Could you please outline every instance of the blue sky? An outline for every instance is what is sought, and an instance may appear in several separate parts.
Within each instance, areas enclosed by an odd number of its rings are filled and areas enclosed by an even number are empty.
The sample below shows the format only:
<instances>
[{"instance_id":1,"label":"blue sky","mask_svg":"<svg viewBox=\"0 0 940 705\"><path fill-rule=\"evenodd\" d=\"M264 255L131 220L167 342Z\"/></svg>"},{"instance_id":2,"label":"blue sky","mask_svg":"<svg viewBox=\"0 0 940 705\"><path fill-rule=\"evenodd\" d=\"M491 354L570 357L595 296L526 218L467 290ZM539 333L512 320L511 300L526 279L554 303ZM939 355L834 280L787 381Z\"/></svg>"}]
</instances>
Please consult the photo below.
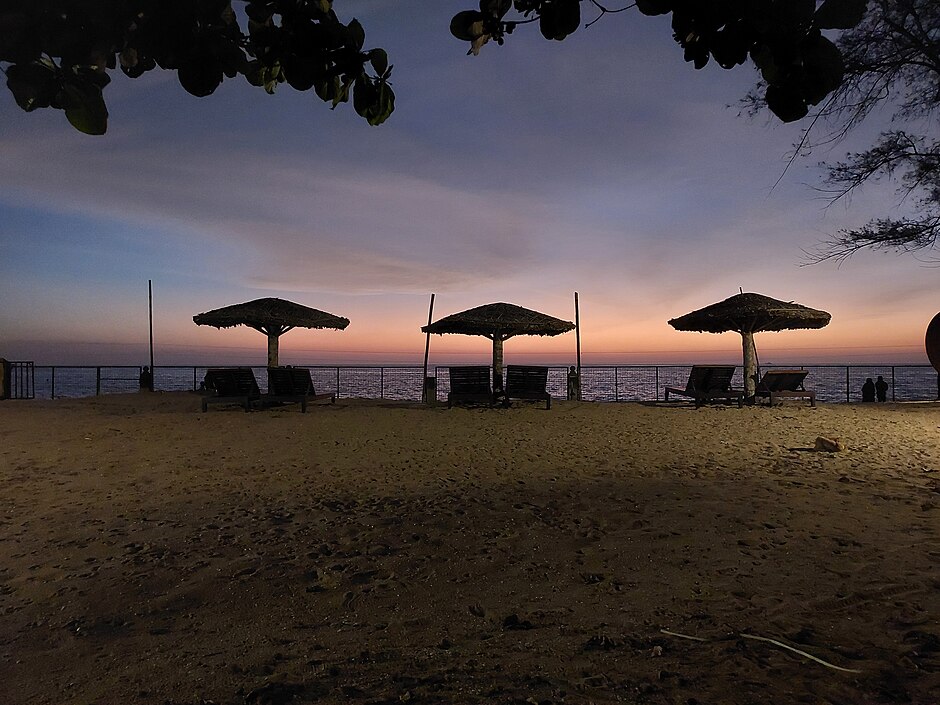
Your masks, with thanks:
<instances>
[{"instance_id":1,"label":"blue sky","mask_svg":"<svg viewBox=\"0 0 940 705\"><path fill-rule=\"evenodd\" d=\"M533 27L521 27L503 47L488 44L477 58L448 33L449 18L473 2L335 1L342 18L358 17L366 29L366 44L389 50L397 108L387 124L371 128L346 105L332 111L312 95L282 87L271 97L236 78L205 100L186 95L171 73L152 73L134 82L117 75L106 91L111 117L108 135L96 138L75 133L58 111L23 114L6 92L0 98L0 356L46 364L140 364L147 356L147 279L154 281L157 364L265 362L265 340L253 330L196 327L193 314L262 296L278 296L351 318L347 331L293 331L282 338L282 362L420 362L429 293L436 292L435 318L492 301L508 301L572 320L572 291L581 293L584 357L595 362L736 359L739 336L677 333L665 321L736 293L739 287L830 311L834 320L827 329L759 336L762 361L924 361L923 332L938 308L935 269L910 256L864 253L844 263L800 267L804 254L829 233L899 212L891 184L872 185L847 202L828 207L819 194L820 162L862 146L887 122L869 124L848 142L799 160L780 178L802 126L740 116L736 104L756 79L752 68L695 70L683 61L665 18L646 18L633 10L610 16L561 42L546 42ZM564 362L573 356L574 336L510 341L506 355ZM432 341L432 356L441 363L488 355L488 341L447 335Z\"/></svg>"}]
</instances>

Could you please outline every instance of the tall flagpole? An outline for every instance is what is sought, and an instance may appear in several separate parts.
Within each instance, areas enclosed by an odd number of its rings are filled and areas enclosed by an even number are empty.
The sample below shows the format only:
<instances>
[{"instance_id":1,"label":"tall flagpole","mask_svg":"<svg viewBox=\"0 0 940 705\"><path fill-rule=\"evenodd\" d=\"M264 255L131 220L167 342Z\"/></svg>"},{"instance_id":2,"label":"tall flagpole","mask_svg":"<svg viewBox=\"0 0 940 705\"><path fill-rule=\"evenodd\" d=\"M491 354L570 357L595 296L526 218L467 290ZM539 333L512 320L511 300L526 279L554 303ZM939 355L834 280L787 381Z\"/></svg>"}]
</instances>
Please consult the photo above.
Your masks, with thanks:
<instances>
[{"instance_id":1,"label":"tall flagpole","mask_svg":"<svg viewBox=\"0 0 940 705\"><path fill-rule=\"evenodd\" d=\"M426 337L426 343L424 359L424 372L422 382L422 386L423 392L422 396L425 403L429 403L428 394L428 366L429 358L430 332L427 332ZM430 300L428 322L428 326L430 326L432 322L434 299L435 301L435 294L431 292Z\"/></svg>"},{"instance_id":2,"label":"tall flagpole","mask_svg":"<svg viewBox=\"0 0 940 705\"><path fill-rule=\"evenodd\" d=\"M574 292L575 317L575 321L577 356L577 371L580 377L581 371L581 342L580 331L579 308L579 299L578 292Z\"/></svg>"},{"instance_id":3,"label":"tall flagpole","mask_svg":"<svg viewBox=\"0 0 940 705\"><path fill-rule=\"evenodd\" d=\"M578 388L578 401L581 401L580 390L581 368L581 342L580 329L579 306L579 299L578 292L574 292L575 318L576 342L577 352L576 350L577 360L577 371L579 383Z\"/></svg>"},{"instance_id":4,"label":"tall flagpole","mask_svg":"<svg viewBox=\"0 0 940 705\"><path fill-rule=\"evenodd\" d=\"M150 359L150 377L149 390L154 392L154 375L155 377L154 362L153 335L153 308L152 285L152 280L148 280L148 292L149 314L149 337Z\"/></svg>"}]
</instances>

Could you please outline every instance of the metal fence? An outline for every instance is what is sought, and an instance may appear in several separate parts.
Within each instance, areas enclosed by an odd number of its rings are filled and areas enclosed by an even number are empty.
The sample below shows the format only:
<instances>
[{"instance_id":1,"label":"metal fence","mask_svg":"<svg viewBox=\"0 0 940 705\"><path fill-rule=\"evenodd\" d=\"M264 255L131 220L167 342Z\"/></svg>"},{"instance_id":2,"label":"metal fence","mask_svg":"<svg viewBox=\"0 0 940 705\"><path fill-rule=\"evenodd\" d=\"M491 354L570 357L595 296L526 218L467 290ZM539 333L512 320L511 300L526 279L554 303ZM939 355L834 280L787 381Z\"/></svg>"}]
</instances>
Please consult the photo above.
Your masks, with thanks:
<instances>
[{"instance_id":1,"label":"metal fence","mask_svg":"<svg viewBox=\"0 0 940 705\"><path fill-rule=\"evenodd\" d=\"M861 387L866 379L882 376L889 386L888 398L893 401L919 401L940 399L940 378L930 365L884 365L765 366L761 369L804 369L808 371L805 387L816 390L818 401L835 402L861 401ZM419 366L338 366L300 365L310 370L317 393L332 393L345 398L372 398L408 401L421 401L423 368ZM690 373L690 365L608 365L581 367L582 400L605 402L662 400L664 386L684 386ZM136 366L34 366L32 390L37 398L75 397L130 392L138 389L141 368ZM154 389L168 391L198 390L208 368L204 366L157 366L154 370ZM567 398L568 367L549 365L548 390L555 398ZM437 400L446 400L449 387L448 366L436 366L430 373L435 380ZM266 367L252 367L262 391L266 391L267 380ZM740 365L733 382L736 387L744 387Z\"/></svg>"},{"instance_id":2,"label":"metal fence","mask_svg":"<svg viewBox=\"0 0 940 705\"><path fill-rule=\"evenodd\" d=\"M8 398L15 399L34 399L34 363L30 361L11 361L3 360L0 372L0 381L2 385L0 389L0 399Z\"/></svg>"}]
</instances>

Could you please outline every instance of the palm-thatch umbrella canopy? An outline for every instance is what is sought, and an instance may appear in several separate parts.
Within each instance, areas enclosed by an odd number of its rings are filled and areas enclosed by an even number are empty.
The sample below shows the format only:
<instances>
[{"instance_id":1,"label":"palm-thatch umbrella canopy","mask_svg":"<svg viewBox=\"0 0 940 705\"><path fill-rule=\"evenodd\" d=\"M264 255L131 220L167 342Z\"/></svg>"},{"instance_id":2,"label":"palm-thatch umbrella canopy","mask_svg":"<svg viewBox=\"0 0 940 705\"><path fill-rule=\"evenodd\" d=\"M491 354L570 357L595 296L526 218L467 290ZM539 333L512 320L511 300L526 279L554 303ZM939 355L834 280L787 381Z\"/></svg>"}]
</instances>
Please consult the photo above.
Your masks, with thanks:
<instances>
[{"instance_id":1,"label":"palm-thatch umbrella canopy","mask_svg":"<svg viewBox=\"0 0 940 705\"><path fill-rule=\"evenodd\" d=\"M253 328L268 336L268 367L278 367L278 340L281 335L296 327L345 329L349 324L349 319L277 298L263 298L243 303L229 306L196 315L192 318L196 324L225 328L243 325Z\"/></svg>"},{"instance_id":2,"label":"palm-thatch umbrella canopy","mask_svg":"<svg viewBox=\"0 0 940 705\"><path fill-rule=\"evenodd\" d=\"M493 340L493 389L502 389L503 345L504 341L517 335L555 336L574 329L574 323L566 321L532 310L508 303L492 303L450 315L422 328L422 332L438 334L452 333L483 336Z\"/></svg>"},{"instance_id":3,"label":"palm-thatch umbrella canopy","mask_svg":"<svg viewBox=\"0 0 940 705\"><path fill-rule=\"evenodd\" d=\"M742 335L743 345L745 391L746 397L753 397L756 384L757 360L753 337L754 333L765 331L777 331L791 329L815 329L825 327L832 317L829 313L790 302L785 302L754 293L740 293L725 300L668 321L670 325L679 330L717 333L735 331Z\"/></svg>"}]
</instances>

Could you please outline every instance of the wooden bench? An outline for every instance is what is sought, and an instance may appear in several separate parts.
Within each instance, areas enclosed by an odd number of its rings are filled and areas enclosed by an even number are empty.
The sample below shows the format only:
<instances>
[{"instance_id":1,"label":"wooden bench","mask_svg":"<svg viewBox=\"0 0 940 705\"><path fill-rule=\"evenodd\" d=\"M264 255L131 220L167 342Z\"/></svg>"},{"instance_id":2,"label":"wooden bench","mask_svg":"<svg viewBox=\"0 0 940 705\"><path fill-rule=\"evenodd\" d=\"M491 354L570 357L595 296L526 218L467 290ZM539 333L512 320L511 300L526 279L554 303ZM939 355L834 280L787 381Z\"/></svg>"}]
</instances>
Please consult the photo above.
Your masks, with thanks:
<instances>
[{"instance_id":1,"label":"wooden bench","mask_svg":"<svg viewBox=\"0 0 940 705\"><path fill-rule=\"evenodd\" d=\"M490 368L486 366L461 366L449 368L450 389L448 393L448 409L456 403L476 403L493 404L493 394L490 384Z\"/></svg>"},{"instance_id":2,"label":"wooden bench","mask_svg":"<svg viewBox=\"0 0 940 705\"><path fill-rule=\"evenodd\" d=\"M548 368L540 366L509 365L506 369L506 388L505 405L509 405L511 399L538 401L546 401L546 410L551 408L551 395L546 391L547 384Z\"/></svg>"},{"instance_id":3,"label":"wooden bench","mask_svg":"<svg viewBox=\"0 0 940 705\"><path fill-rule=\"evenodd\" d=\"M737 400L739 408L743 406L744 391L731 389L731 382L736 366L732 365L696 365L692 368L685 388L671 387L665 387L665 401L669 401L669 394L692 397L697 408L708 402L715 400Z\"/></svg>"},{"instance_id":4,"label":"wooden bench","mask_svg":"<svg viewBox=\"0 0 940 705\"><path fill-rule=\"evenodd\" d=\"M300 403L302 414L306 412L308 402L329 399L330 403L335 403L335 393L316 394L309 370L305 368L285 367L278 367L276 368L268 368L268 393L261 397L261 405L268 406L283 403Z\"/></svg>"},{"instance_id":5,"label":"wooden bench","mask_svg":"<svg viewBox=\"0 0 940 705\"><path fill-rule=\"evenodd\" d=\"M808 374L808 370L767 370L757 384L754 397L768 397L768 404L772 406L775 400L781 398L805 398L809 400L811 407L815 407L816 391L804 389L804 380Z\"/></svg>"},{"instance_id":6,"label":"wooden bench","mask_svg":"<svg viewBox=\"0 0 940 705\"><path fill-rule=\"evenodd\" d=\"M216 368L207 370L204 382L208 394L202 398L202 411L206 412L209 404L238 404L243 406L246 412L250 411L252 403L261 399L260 390L251 368Z\"/></svg>"}]
</instances>

